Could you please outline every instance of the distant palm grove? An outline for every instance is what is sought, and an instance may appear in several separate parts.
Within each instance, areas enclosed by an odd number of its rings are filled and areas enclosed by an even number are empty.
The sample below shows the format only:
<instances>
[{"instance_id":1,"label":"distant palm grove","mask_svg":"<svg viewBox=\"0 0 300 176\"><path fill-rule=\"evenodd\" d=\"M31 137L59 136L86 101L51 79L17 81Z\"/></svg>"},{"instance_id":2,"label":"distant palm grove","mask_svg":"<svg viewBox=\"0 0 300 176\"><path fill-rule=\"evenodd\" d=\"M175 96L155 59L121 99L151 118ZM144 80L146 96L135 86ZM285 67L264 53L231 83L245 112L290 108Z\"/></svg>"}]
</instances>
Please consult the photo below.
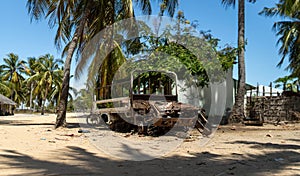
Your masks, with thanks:
<instances>
[{"instance_id":1,"label":"distant palm grove","mask_svg":"<svg viewBox=\"0 0 300 176\"><path fill-rule=\"evenodd\" d=\"M30 57L26 60L27 59L20 59L18 55L13 53L11 53L6 55L8 56L3 59L4 63L0 67L0 81L1 79L0 93L8 97L14 101L22 108L27 107L33 111L38 111L43 114L46 109L51 111L55 111L60 95L62 85L63 69L63 61L60 59L55 59L53 55L48 54L38 57Z\"/></svg>"}]
</instances>

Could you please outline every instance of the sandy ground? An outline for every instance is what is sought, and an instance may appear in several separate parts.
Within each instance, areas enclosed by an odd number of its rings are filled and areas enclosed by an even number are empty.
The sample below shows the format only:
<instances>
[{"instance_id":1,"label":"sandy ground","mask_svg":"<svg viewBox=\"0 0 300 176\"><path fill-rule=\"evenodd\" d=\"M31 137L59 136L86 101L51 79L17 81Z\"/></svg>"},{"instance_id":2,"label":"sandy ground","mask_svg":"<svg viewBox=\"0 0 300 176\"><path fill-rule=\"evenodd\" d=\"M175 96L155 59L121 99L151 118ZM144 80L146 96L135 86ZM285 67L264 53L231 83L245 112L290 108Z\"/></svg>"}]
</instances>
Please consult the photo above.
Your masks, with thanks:
<instances>
[{"instance_id":1,"label":"sandy ground","mask_svg":"<svg viewBox=\"0 0 300 176\"><path fill-rule=\"evenodd\" d=\"M0 175L131 175L166 175L170 175L174 176L179 175L214 175L218 176L231 175L300 175L300 124L290 124L278 126L270 125L266 125L263 127L246 127L241 125L231 126L221 126L203 147L198 142L205 139L194 131L192 139L186 140L178 147L168 153L164 156L156 159L144 161L126 161L110 156L97 148L86 134L78 133L79 127L76 125L77 119L72 118L73 114L68 114L69 128L53 130L53 126L55 119L55 115L47 115L43 116L35 115L24 115L18 114L11 117L0 117ZM143 137L120 134L116 134L116 136L133 140L137 142L156 140L149 137ZM107 133L104 130L100 133Z\"/></svg>"}]
</instances>

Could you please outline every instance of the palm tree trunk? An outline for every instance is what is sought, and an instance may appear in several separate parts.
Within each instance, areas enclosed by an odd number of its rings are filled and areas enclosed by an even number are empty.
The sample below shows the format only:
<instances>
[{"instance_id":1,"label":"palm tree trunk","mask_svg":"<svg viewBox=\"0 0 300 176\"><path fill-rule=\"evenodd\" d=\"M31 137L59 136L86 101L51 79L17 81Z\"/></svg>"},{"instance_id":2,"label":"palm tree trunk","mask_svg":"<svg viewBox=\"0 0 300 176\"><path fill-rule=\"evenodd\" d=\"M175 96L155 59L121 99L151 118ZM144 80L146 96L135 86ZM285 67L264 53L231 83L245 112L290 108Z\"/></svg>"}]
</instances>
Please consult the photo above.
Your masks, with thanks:
<instances>
[{"instance_id":1,"label":"palm tree trunk","mask_svg":"<svg viewBox=\"0 0 300 176\"><path fill-rule=\"evenodd\" d=\"M30 103L29 107L30 105L30 110L33 111L32 107L33 97L33 83L31 83L30 86Z\"/></svg>"},{"instance_id":2,"label":"palm tree trunk","mask_svg":"<svg viewBox=\"0 0 300 176\"><path fill-rule=\"evenodd\" d=\"M45 105L46 99L44 99L43 102L41 111L41 115L44 115L45 111Z\"/></svg>"},{"instance_id":3,"label":"palm tree trunk","mask_svg":"<svg viewBox=\"0 0 300 176\"><path fill-rule=\"evenodd\" d=\"M44 115L45 111L45 104L47 99L48 93L48 84L46 84L46 88L45 93L43 100L42 109L41 115Z\"/></svg>"},{"instance_id":4,"label":"palm tree trunk","mask_svg":"<svg viewBox=\"0 0 300 176\"><path fill-rule=\"evenodd\" d=\"M42 106L43 100L41 97L41 95L39 95L38 100L38 111L40 111Z\"/></svg>"},{"instance_id":5,"label":"palm tree trunk","mask_svg":"<svg viewBox=\"0 0 300 176\"><path fill-rule=\"evenodd\" d=\"M126 15L124 16L127 18L132 18L133 16L133 4L132 0L125 0L125 4L127 5L125 11Z\"/></svg>"},{"instance_id":6,"label":"palm tree trunk","mask_svg":"<svg viewBox=\"0 0 300 176\"><path fill-rule=\"evenodd\" d=\"M230 118L231 122L241 122L245 116L244 113L244 96L246 92L245 83L245 75L246 77L245 70L245 0L239 0L238 3L238 83L237 94L235 97L235 104L233 108L233 112Z\"/></svg>"},{"instance_id":7,"label":"palm tree trunk","mask_svg":"<svg viewBox=\"0 0 300 176\"><path fill-rule=\"evenodd\" d=\"M72 58L75 51L76 50L79 39L84 30L84 27L86 23L88 15L89 8L87 6L84 13L85 14L81 21L79 26L76 30L72 39L69 46L66 59L64 66L64 75L62 83L62 90L58 107L58 109L56 121L55 128L61 127L65 127L67 125L66 120L66 115L68 99L69 91L70 77L70 73Z\"/></svg>"},{"instance_id":8,"label":"palm tree trunk","mask_svg":"<svg viewBox=\"0 0 300 176\"><path fill-rule=\"evenodd\" d=\"M69 87L70 79L70 74L71 64L72 58L77 46L78 38L78 34L76 31L69 46L68 53L65 61L64 68L64 75L62 83L62 90L59 104L58 108L58 112L56 120L55 128L61 127L62 126L66 126L66 114L68 98Z\"/></svg>"}]
</instances>

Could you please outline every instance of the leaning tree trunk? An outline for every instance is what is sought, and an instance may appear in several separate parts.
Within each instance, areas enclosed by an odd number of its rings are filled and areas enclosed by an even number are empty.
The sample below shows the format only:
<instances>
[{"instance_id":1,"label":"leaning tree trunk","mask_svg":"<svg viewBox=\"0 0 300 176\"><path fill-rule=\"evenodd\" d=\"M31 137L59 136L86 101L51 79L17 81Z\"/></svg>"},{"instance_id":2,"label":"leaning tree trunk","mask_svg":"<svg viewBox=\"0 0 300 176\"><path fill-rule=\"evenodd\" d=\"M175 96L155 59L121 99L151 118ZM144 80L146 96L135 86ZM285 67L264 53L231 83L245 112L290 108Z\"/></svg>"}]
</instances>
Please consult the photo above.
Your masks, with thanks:
<instances>
[{"instance_id":1,"label":"leaning tree trunk","mask_svg":"<svg viewBox=\"0 0 300 176\"><path fill-rule=\"evenodd\" d=\"M70 71L72 58L77 46L78 38L78 34L76 31L73 37L68 49L67 55L64 66L64 75L62 85L62 90L59 104L58 109L55 127L56 128L63 126L66 126L66 116L68 97L69 92L70 76Z\"/></svg>"},{"instance_id":2,"label":"leaning tree trunk","mask_svg":"<svg viewBox=\"0 0 300 176\"><path fill-rule=\"evenodd\" d=\"M244 97L246 92L245 83L245 75L246 77L245 70L245 0L239 0L238 3L238 54L238 82L237 93L235 97L235 105L234 105L232 114L230 118L231 123L232 122L241 122L245 116L244 113Z\"/></svg>"},{"instance_id":3,"label":"leaning tree trunk","mask_svg":"<svg viewBox=\"0 0 300 176\"><path fill-rule=\"evenodd\" d=\"M87 6L84 13L85 14L80 23L79 26L76 30L68 48L66 60L64 66L64 75L62 83L62 88L58 109L56 121L55 128L61 127L65 127L67 125L66 122L66 115L68 99L69 92L70 76L70 70L71 66L72 58L77 46L79 40L82 35L83 35L84 27L87 21L89 8Z\"/></svg>"}]
</instances>

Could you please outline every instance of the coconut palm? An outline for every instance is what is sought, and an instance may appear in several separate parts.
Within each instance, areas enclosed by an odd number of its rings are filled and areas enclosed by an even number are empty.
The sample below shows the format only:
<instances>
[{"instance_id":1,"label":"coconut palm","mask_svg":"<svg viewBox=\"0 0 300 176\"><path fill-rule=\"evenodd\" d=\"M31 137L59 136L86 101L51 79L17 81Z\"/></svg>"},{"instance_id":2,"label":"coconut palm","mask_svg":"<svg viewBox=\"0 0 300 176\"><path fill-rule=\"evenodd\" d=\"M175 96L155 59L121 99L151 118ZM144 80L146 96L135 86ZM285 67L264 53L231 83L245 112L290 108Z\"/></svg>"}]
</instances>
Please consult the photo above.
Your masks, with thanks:
<instances>
[{"instance_id":1,"label":"coconut palm","mask_svg":"<svg viewBox=\"0 0 300 176\"><path fill-rule=\"evenodd\" d=\"M97 98L100 99L106 98L110 98L111 95L110 90L107 86L111 84L114 74L118 70L119 66L123 64L126 60L118 43L112 40L114 37L119 38L113 35L115 34L110 34L111 38L111 42L107 42L114 46L114 48L105 58L104 57L100 67L96 68L99 64L95 59L103 58L97 54L94 59L90 65L88 77L89 77L89 81L94 80L93 85L101 88L97 92ZM134 16L134 12L132 8L132 1L120 1L115 8L116 9L110 8L105 9L109 15L101 22L104 23L98 26L105 26L113 24L115 20L116 21L128 18ZM161 10L160 15L163 15L166 11L168 15L173 16L175 12L175 10L178 5L178 0L169 1L165 0L161 2ZM151 14L152 9L151 8L150 1L136 1L141 8L144 14ZM85 57L79 61L74 75L78 78L83 69L87 63L86 59L91 57ZM100 54L110 46L107 46L106 47L104 43L99 47L99 51L95 53ZM97 34L103 28L96 28ZM136 40L133 42L129 44L136 44ZM127 33L131 33L130 29ZM125 32L128 29L124 29Z\"/></svg>"},{"instance_id":2,"label":"coconut palm","mask_svg":"<svg viewBox=\"0 0 300 176\"><path fill-rule=\"evenodd\" d=\"M61 83L62 73L63 73L61 69L60 68L60 64L62 64L62 60L54 60L54 57L49 54L46 54L46 55L39 58L38 57L38 61L32 66L35 68L35 74L31 76L28 80L29 83L33 83L35 82L36 84L33 90L34 95L41 95L42 101L42 109L41 114L44 115L45 108L45 104L51 91L57 86Z\"/></svg>"},{"instance_id":3,"label":"coconut palm","mask_svg":"<svg viewBox=\"0 0 300 176\"><path fill-rule=\"evenodd\" d=\"M26 63L25 61L19 59L18 55L14 54L15 53L11 53L7 55L7 58L4 58L4 64L0 66L0 67L2 71L2 81L6 82L6 84L1 83L3 84L1 85L7 85L10 89L10 98L18 104L19 104L24 101L24 97L22 93L24 78L22 74L25 73Z\"/></svg>"},{"instance_id":4,"label":"coconut palm","mask_svg":"<svg viewBox=\"0 0 300 176\"><path fill-rule=\"evenodd\" d=\"M32 18L40 19L45 17L49 19L49 23L53 28L56 24L58 25L55 40L56 45L60 47L62 41L68 44L64 49L66 56L64 67L64 76L63 76L59 109L57 118L56 127L58 127L66 124L65 120L69 88L70 74L71 63L73 55L76 49L84 43L84 31L92 9L99 6L94 6L94 3L100 3L103 1L85 0L81 1L77 0L55 0L51 1L43 0L35 1L37 0L27 0L27 6ZM97 10L99 8L95 8Z\"/></svg>"},{"instance_id":5,"label":"coconut palm","mask_svg":"<svg viewBox=\"0 0 300 176\"><path fill-rule=\"evenodd\" d=\"M27 107L28 105L31 111L33 107L33 89L35 86L37 81L33 81L29 83L27 78L25 81L28 88L27 95L26 93ZM27 66L25 70L26 70L26 75L29 77L33 76L37 71L35 67L36 65L37 59L34 57L29 57L27 60Z\"/></svg>"},{"instance_id":6,"label":"coconut palm","mask_svg":"<svg viewBox=\"0 0 300 176\"><path fill-rule=\"evenodd\" d=\"M58 82L56 82L56 83L51 90L50 94L49 95L49 104L53 107L56 112L57 108L58 104L59 106L59 102L61 95L62 82L63 74L63 68L61 68L62 71ZM73 94L77 95L76 94L76 89L70 86L69 89L68 97L68 101L72 102L73 100ZM71 79L73 76L74 75L71 75Z\"/></svg>"},{"instance_id":7,"label":"coconut palm","mask_svg":"<svg viewBox=\"0 0 300 176\"><path fill-rule=\"evenodd\" d=\"M274 23L273 28L279 38L277 42L280 46L279 53L283 56L278 64L279 68L283 63L286 58L288 58L289 64L286 69L292 72L291 76L300 78L300 15L299 11L300 7L300 2L292 0L280 0L278 4L274 7L270 8L266 8L259 14L263 14L266 16L279 16L285 19Z\"/></svg>"},{"instance_id":8,"label":"coconut palm","mask_svg":"<svg viewBox=\"0 0 300 176\"><path fill-rule=\"evenodd\" d=\"M70 69L73 56L76 50L79 55L85 45L91 38L108 25L113 24L117 18L116 12L122 12L124 18L133 17L133 9L132 0L51 0L53 1L45 0L28 0L27 3L28 10L32 18L38 20L45 17L49 19L49 24L53 27L57 24L57 34L55 40L56 46L61 46L61 42L67 43L64 49L64 53L66 57L64 68L64 75L62 83L62 91L59 105L59 109L56 122L55 128L66 125L66 113L68 97L70 77ZM150 13L151 11L150 0L137 0L138 3L143 11ZM173 13L174 9L178 4L177 0L173 1L169 0L164 0L165 4L165 9L167 9L169 13Z\"/></svg>"},{"instance_id":9,"label":"coconut palm","mask_svg":"<svg viewBox=\"0 0 300 176\"><path fill-rule=\"evenodd\" d=\"M298 79L294 77L290 76L284 76L279 78L274 81L275 85L275 88L282 87L284 91L289 90L287 91L292 91L297 92L298 88L297 89L298 83Z\"/></svg>"},{"instance_id":10,"label":"coconut palm","mask_svg":"<svg viewBox=\"0 0 300 176\"><path fill-rule=\"evenodd\" d=\"M0 94L2 94L6 96L9 96L11 91L10 91L11 89L9 87L7 82L3 80L3 70L1 66L0 67Z\"/></svg>"},{"instance_id":11,"label":"coconut palm","mask_svg":"<svg viewBox=\"0 0 300 176\"><path fill-rule=\"evenodd\" d=\"M238 4L238 84L237 93L235 97L235 102L232 113L230 118L232 122L239 122L245 117L244 112L244 96L246 91L246 87L245 83L246 79L245 62L245 0L221 0L222 4L226 7L230 6L234 7L237 2ZM249 2L253 3L257 0L246 0Z\"/></svg>"},{"instance_id":12,"label":"coconut palm","mask_svg":"<svg viewBox=\"0 0 300 176\"><path fill-rule=\"evenodd\" d=\"M295 17L299 16L299 13L296 12L298 12L300 7L300 3L299 1L291 0L279 0L279 1L276 5L275 3L275 7L269 8L265 7L260 14L263 14L267 16L272 16L276 15L283 16L283 17L286 16Z\"/></svg>"}]
</instances>

